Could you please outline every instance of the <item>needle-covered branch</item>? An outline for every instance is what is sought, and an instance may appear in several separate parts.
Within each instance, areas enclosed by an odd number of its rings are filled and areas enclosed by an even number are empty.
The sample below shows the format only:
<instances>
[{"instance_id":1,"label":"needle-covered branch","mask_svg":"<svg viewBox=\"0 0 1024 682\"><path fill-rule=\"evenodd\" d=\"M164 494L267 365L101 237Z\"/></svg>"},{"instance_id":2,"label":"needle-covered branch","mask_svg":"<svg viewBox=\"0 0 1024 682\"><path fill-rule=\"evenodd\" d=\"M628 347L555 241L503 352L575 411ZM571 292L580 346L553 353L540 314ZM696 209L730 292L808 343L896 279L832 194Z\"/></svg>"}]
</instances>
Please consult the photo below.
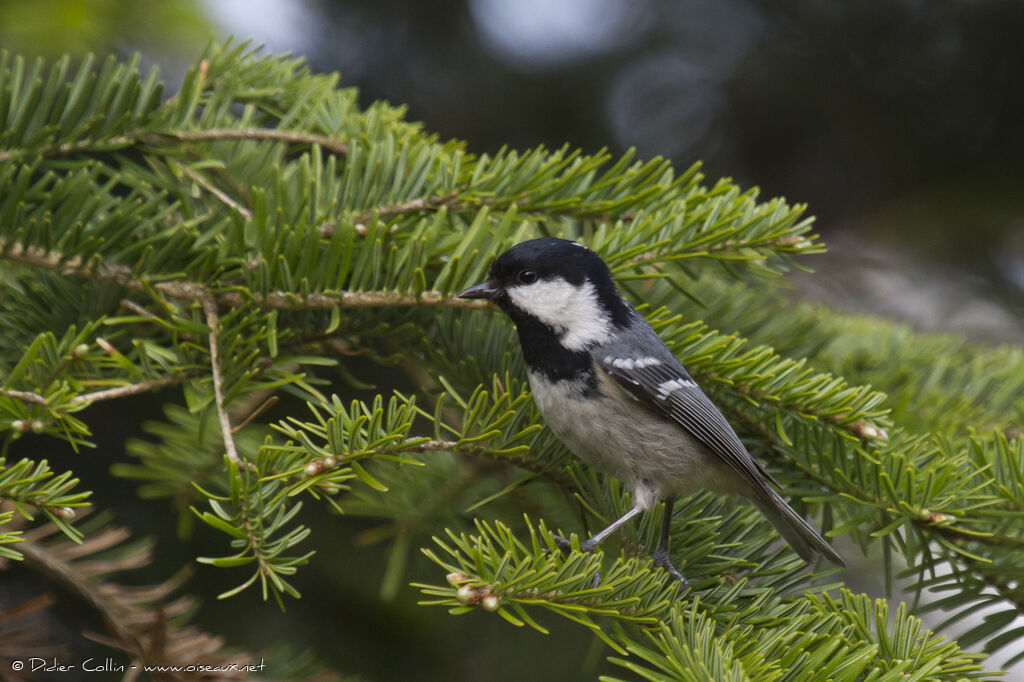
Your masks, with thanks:
<instances>
[{"instance_id":1,"label":"needle-covered branch","mask_svg":"<svg viewBox=\"0 0 1024 682\"><path fill-rule=\"evenodd\" d=\"M228 458L233 464L238 465L240 461L234 442L233 432L229 416L225 406L222 369L220 365L219 336L220 319L216 302L211 299L207 299L202 302L209 333L210 370L213 384L215 407L222 432L223 444Z\"/></svg>"},{"instance_id":2,"label":"needle-covered branch","mask_svg":"<svg viewBox=\"0 0 1024 682\"><path fill-rule=\"evenodd\" d=\"M137 395L161 389L184 381L189 375L182 373L176 376L135 383L83 394L71 397L68 403L72 405L87 404ZM35 392L0 389L0 396L13 398L25 403L43 406L51 406L46 397Z\"/></svg>"},{"instance_id":3,"label":"needle-covered branch","mask_svg":"<svg viewBox=\"0 0 1024 682\"><path fill-rule=\"evenodd\" d=\"M152 563L152 555L149 543L132 542L131 533L125 529L91 522L88 539L81 545L71 545L62 538L47 537L53 528L44 527L30 532L21 546L26 568L57 585L97 616L104 631L93 634L92 638L127 655L134 666L181 665L182 661L200 660L211 669L205 679L244 679L230 669L233 663L259 661L259 657L244 651L226 651L221 637L204 631L187 623L194 608L194 598L178 594L187 577L187 572L179 572L160 583L146 585L120 584L114 576ZM224 672L217 672L217 666L224 666Z\"/></svg>"},{"instance_id":4,"label":"needle-covered branch","mask_svg":"<svg viewBox=\"0 0 1024 682\"><path fill-rule=\"evenodd\" d=\"M0 337L0 456L44 435L87 446L91 419L113 401L144 396L168 404L125 449L135 461L114 463L114 474L136 481L141 498L171 501L186 536L197 518L228 541L229 550L202 563L249 572L225 597L259 584L265 597L298 596L297 572L321 545L299 511L355 514L371 520L351 538L357 544L385 543L380 594L401 599L406 567L422 544L451 582L420 588L456 613L491 609L511 623L545 629L543 617L568 618L605 640L625 669L648 679L968 679L981 676L973 657L938 641L904 610L829 589L824 572L809 571L752 510L706 493L681 501L671 525L674 561L692 581L685 595L643 560L658 541L661 506L631 523L597 555L556 552L544 527L518 522L524 510L577 539L631 507L628 491L576 462L545 427L528 394L513 329L484 302L456 299L458 290L486 279L492 258L513 243L544 234L581 240L610 264L620 285L696 377L803 511L822 517L829 533L882 549L885 572L908 560L919 590L947 591L940 603L958 618L989 602L1002 607L964 638L992 650L1021 643L1011 615L1019 606L1024 495L1020 427L1024 408L1021 352L924 337L868 317L858 320L780 302L777 276L822 247L802 206L724 181L706 183L696 164L679 171L667 160L543 148L475 155L404 120L404 110L380 102L361 107L357 93L293 58L276 58L231 45L211 48L168 97L156 72L140 75L136 61L34 63L0 57ZM0 552L15 557L17 512L66 522L62 515L84 501L68 472L28 459L0 465L0 498L20 507L0 512ZM298 414L288 396L310 404L309 414Z\"/></svg>"},{"instance_id":5,"label":"needle-covered branch","mask_svg":"<svg viewBox=\"0 0 1024 682\"><path fill-rule=\"evenodd\" d=\"M0 528L15 521L15 512L21 521L34 521L37 515L41 515L52 523L73 542L81 542L82 534L72 523L76 515L76 509L87 505L91 492L75 490L80 481L67 471L56 473L46 460L35 462L26 458L9 465L0 458L0 500L8 510L0 514ZM21 543L24 539L18 522L10 531L0 532L0 558L21 559L20 544L10 547L6 545Z\"/></svg>"},{"instance_id":6,"label":"needle-covered branch","mask_svg":"<svg viewBox=\"0 0 1024 682\"><path fill-rule=\"evenodd\" d=\"M618 559L609 567L602 567L600 554L560 553L550 532L527 521L526 534L516 533L502 524L477 522L475 534L447 532L447 537L434 539L437 548L423 551L447 573L447 586L416 584L428 598L420 603L445 607L456 616L481 609L496 613L515 626L528 625L545 634L549 630L532 615L541 610L587 627L614 650L631 657L610 659L643 678L702 681L709 679L757 679L784 671L802 680L902 679L910 670L931 669L938 680L990 678L978 663L980 655L967 653L927 630L901 603L891 615L887 604L842 590L838 599L811 591L789 601L740 579L726 590L685 600L672 593L679 588L658 570L631 559ZM626 623L642 626L642 635L622 627Z\"/></svg>"},{"instance_id":7,"label":"needle-covered branch","mask_svg":"<svg viewBox=\"0 0 1024 682\"><path fill-rule=\"evenodd\" d=\"M251 305L267 310L320 310L386 307L449 307L465 309L485 309L491 306L486 301L461 299L435 291L422 291L418 293L403 293L391 291L330 291L302 294L287 292L272 292L261 294L244 291L220 291L201 283L177 280L166 282L137 277L131 269L123 266L109 265L95 260L87 264L76 258L68 258L59 252L36 249L16 243L8 244L0 237L0 259L36 268L53 271L71 277L94 280L138 292L153 291L172 299L201 302L211 300L224 307L241 307Z\"/></svg>"}]
</instances>

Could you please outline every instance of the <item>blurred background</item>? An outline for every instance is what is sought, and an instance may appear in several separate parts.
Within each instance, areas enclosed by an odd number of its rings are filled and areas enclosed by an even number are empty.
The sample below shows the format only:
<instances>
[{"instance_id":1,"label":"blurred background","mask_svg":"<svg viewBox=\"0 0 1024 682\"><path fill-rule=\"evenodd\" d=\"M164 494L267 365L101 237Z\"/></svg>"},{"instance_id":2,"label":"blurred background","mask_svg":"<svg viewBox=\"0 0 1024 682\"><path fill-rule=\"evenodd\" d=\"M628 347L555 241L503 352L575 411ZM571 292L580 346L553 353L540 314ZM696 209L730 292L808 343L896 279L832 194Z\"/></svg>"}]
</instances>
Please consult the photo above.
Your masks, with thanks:
<instances>
[{"instance_id":1,"label":"blurred background","mask_svg":"<svg viewBox=\"0 0 1024 682\"><path fill-rule=\"evenodd\" d=\"M343 85L360 87L363 103L382 98L408 107L410 117L443 136L464 139L472 152L569 144L590 153L607 146L615 155L634 146L640 157L667 156L683 169L700 159L710 180L723 176L808 205L831 252L805 262L817 271L813 280L795 279L802 294L851 310L904 319L920 329L962 332L982 341L1020 343L1024 333L1024 2L1010 0L494 0L0 0L0 47L26 55L140 52L146 65L158 65L172 90L209 39L232 35L305 56L318 71L340 71ZM517 631L494 618L452 619L452 629L425 634L422 625L439 615L414 606L412 589L388 605L377 600L377 548L356 550L344 539L335 560L323 555L300 581L308 598L291 606L287 622L312 624L282 634L276 607L257 604L251 595L226 605L206 600L200 622L253 649L280 641L321 651L337 669L375 679L432 679L442 660L463 679L517 679L533 666L506 660L510 642L551 662L551 680L578 678L580 658L591 661L583 679L592 679L604 654L587 638L578 638L578 650L564 651L565 640ZM165 514L121 498L124 515L153 522L152 533L174 535ZM419 659L410 667L380 649L383 633L401 640ZM342 538L351 537L353 520L329 520ZM121 451L94 463L98 480ZM123 434L111 436L110 447L122 448ZM336 622L322 618L324 609L338 613ZM142 412L110 419L144 419ZM231 585L209 585L210 595Z\"/></svg>"},{"instance_id":2,"label":"blurred background","mask_svg":"<svg viewBox=\"0 0 1024 682\"><path fill-rule=\"evenodd\" d=\"M683 167L701 159L710 178L725 177L809 205L834 254L813 264L820 275L810 293L852 309L907 318L923 328L965 332L984 339L1009 342L1024 336L1020 313L1024 291L1024 3L1014 0L890 0L835 2L812 0L229 0L1 0L0 46L26 54L139 52L172 83L212 36L250 38L274 51L303 54L321 71L340 71L343 84L360 87L364 101L382 98L409 106L409 116L444 136L465 139L473 152L567 144L591 152L605 146L617 153L634 146L641 157L667 156Z\"/></svg>"}]
</instances>

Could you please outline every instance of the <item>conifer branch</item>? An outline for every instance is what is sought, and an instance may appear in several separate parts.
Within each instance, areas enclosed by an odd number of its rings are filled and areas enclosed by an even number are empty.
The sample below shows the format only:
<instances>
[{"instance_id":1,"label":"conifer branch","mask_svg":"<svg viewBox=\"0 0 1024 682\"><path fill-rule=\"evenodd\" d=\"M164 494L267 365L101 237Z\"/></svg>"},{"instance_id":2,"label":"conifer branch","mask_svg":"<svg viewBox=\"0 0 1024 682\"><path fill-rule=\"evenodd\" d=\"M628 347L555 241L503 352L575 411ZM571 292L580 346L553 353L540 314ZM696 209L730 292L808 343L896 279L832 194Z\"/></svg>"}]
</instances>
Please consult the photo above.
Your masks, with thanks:
<instances>
[{"instance_id":1,"label":"conifer branch","mask_svg":"<svg viewBox=\"0 0 1024 682\"><path fill-rule=\"evenodd\" d=\"M485 459L496 463L509 464L542 476L569 492L577 491L578 487L574 480L561 469L545 466L537 458L522 454L516 455L498 453L483 446L468 444L461 444L456 441L409 439L403 442L354 452L348 456L338 459L337 465L343 465L350 459L360 459L391 455L417 453L445 452L480 459ZM287 472L269 469L261 472L263 476L275 477ZM321 461L318 457L314 462Z\"/></svg>"},{"instance_id":2,"label":"conifer branch","mask_svg":"<svg viewBox=\"0 0 1024 682\"><path fill-rule=\"evenodd\" d=\"M453 213L477 212L486 208L499 210L509 208L514 202L506 198L494 198L474 196L465 200L457 200L461 190L457 190L442 194L438 194L418 198L395 204L384 204L361 212L351 218L352 223L359 226L376 217L383 219L399 216L435 212L443 208ZM575 208L523 210L522 215L534 217L540 219L556 217L572 217L591 220L599 224L607 224L617 221L629 222L637 217L637 211L626 211L618 214L605 211L590 210L585 208ZM325 237L331 236L337 228L337 223L329 222L319 226L320 234ZM528 201L530 195L520 195L516 199L522 202ZM773 245L773 242L750 243L752 246ZM778 241L778 245L789 245L796 242ZM469 193L472 188L466 187L461 191ZM664 260L655 257L651 262Z\"/></svg>"},{"instance_id":3,"label":"conifer branch","mask_svg":"<svg viewBox=\"0 0 1024 682\"><path fill-rule=\"evenodd\" d=\"M215 398L215 405L222 433L223 442L228 458L235 463L239 463L240 459L235 445L230 418L224 404L224 397L223 380L218 347L220 319L216 302L209 298L203 300L203 307L209 329L209 340L210 362Z\"/></svg>"},{"instance_id":4,"label":"conifer branch","mask_svg":"<svg viewBox=\"0 0 1024 682\"><path fill-rule=\"evenodd\" d=\"M258 417L277 403L279 399L277 395L270 395L266 398L256 407L252 411L244 410L242 413L248 412L247 416L244 416L242 422L233 426L232 433L237 433L254 421Z\"/></svg>"},{"instance_id":5,"label":"conifer branch","mask_svg":"<svg viewBox=\"0 0 1024 682\"><path fill-rule=\"evenodd\" d=\"M214 50L185 76L178 92L166 98L155 75L141 79L136 64L46 68L0 58L0 99L8 103L0 153L0 264L9 274L0 287L0 372L0 419L8 444L23 433L47 433L79 444L90 430L75 412L88 404L139 395L199 377L187 407L167 404L165 421L145 427L153 438L127 444L138 465L120 465L114 474L136 479L147 497L171 497L229 539L232 555L198 560L220 568L249 566L254 575L223 598L262 583L264 596L300 596L287 579L316 551L288 556L313 531L297 522L305 499L394 521L401 537L389 549L388 584L399 584L413 529L442 535L421 520L459 517L466 499L497 506L529 500L544 517L556 511L526 483L543 478L573 494L594 518L621 513L630 498L618 481L566 460L567 451L544 424L521 379L522 361L507 321L493 316L404 314L398 307L494 309L487 301L455 299L457 288L481 280L498 249L540 233L585 240L623 281L644 279L653 284L637 294L656 310L677 310L723 280L698 265L712 260L771 275L787 270L793 256L823 250L802 207L723 181L707 186L697 167L679 170L669 160L541 148L472 156L403 120L402 110L380 102L360 111L356 95L290 58L265 58L242 46ZM740 295L722 297L699 313L715 326L651 312L654 329L777 464L783 480L804 480L794 492L838 519L834 532L872 543L903 554L920 574L917 585L951 592L936 607L972 610L985 599L1021 610L1022 446L996 436L961 436L966 427L1001 429L1021 421L1024 356L936 344L922 350L899 334L877 343L878 321L863 320L859 347L830 311L827 325L771 313ZM454 530L438 542L451 584L425 590L455 614L480 605L522 626L538 606L582 624L629 656L628 668L645 679L697 679L706 669L762 678L783 670L840 679L933 675L952 680L980 676L974 659L953 645L941 650L902 612L888 633L885 601L806 596L824 585L751 513L704 494L688 499L671 522L689 541L673 550L695 589L684 613L659 572L639 561L556 551L549 533L479 526L473 537ZM38 509L75 541L82 533L66 522L85 499L72 475L25 459L0 471L2 495L27 517ZM326 400L317 389L332 378L317 369L335 362L307 340L402 367L420 390L410 397L381 386L371 405L353 398L368 373L337 366L350 387ZM258 402L279 389L310 396L311 417L268 421ZM992 650L1024 638L1006 611L964 638ZM659 507L621 540L627 555L657 542ZM110 640L150 657L154 645L136 620L126 621ZM96 334L104 323L129 327L124 354ZM56 565L48 575L71 592L100 591L94 574L68 584ZM120 294L129 317L102 320L98 313ZM480 473L506 465L508 484L498 489ZM59 546L33 538L26 555L40 548L72 562ZM614 624L627 621L654 627L652 639ZM926 571L945 561L954 572L926 579ZM432 410L416 406L421 396L437 396ZM215 409L220 430L203 428ZM136 611L154 622L149 605Z\"/></svg>"},{"instance_id":6,"label":"conifer branch","mask_svg":"<svg viewBox=\"0 0 1024 682\"><path fill-rule=\"evenodd\" d=\"M115 387L74 396L67 401L67 405L74 405L99 402L146 393L181 383L196 374L193 372L178 372L172 375L147 381ZM0 388L0 396L17 399L24 403L53 407L60 407L52 405L42 394L29 391L20 391Z\"/></svg>"},{"instance_id":7,"label":"conifer branch","mask_svg":"<svg viewBox=\"0 0 1024 682\"><path fill-rule=\"evenodd\" d=\"M437 211L443 207L453 212L462 212L469 211L475 213L484 208L505 208L511 204L507 199L491 199L475 198L471 201L455 201L460 192L454 191L445 194L419 198L396 204L386 204L362 212L352 217L352 222L358 226L365 223L375 217L384 218ZM604 212L576 211L569 209L548 211L536 211L537 216L565 216L586 217L594 219L598 222L609 222L613 216ZM320 227L321 235L327 237L333 234L337 226L334 222L329 222ZM613 217L619 219L631 219L632 213ZM528 197L518 197L523 200Z\"/></svg>"},{"instance_id":8,"label":"conifer branch","mask_svg":"<svg viewBox=\"0 0 1024 682\"><path fill-rule=\"evenodd\" d=\"M54 605L58 599L51 593L45 593L7 604L0 614L0 665L10 666L13 656L44 659L63 658L69 656L69 647L64 643L60 642L47 630L45 616L46 610Z\"/></svg>"},{"instance_id":9,"label":"conifer branch","mask_svg":"<svg viewBox=\"0 0 1024 682\"><path fill-rule=\"evenodd\" d=\"M181 171L218 200L233 210L237 211L242 217L248 220L252 219L253 215L251 211L214 185L199 173L195 171L186 164L179 164Z\"/></svg>"},{"instance_id":10,"label":"conifer branch","mask_svg":"<svg viewBox=\"0 0 1024 682\"><path fill-rule=\"evenodd\" d=\"M58 252L29 247L0 238L0 259L54 271L66 276L88 279L120 286L136 291L145 291L150 288L170 298L192 301L214 300L218 306L233 308L254 304L263 310L319 310L384 307L446 307L468 309L493 309L489 301L461 299L436 291L424 291L418 294L393 291L345 291L296 294L289 292L275 292L264 295L253 292L232 292L214 293L214 289L208 285L182 280L155 282L136 276L131 267L105 263L92 259L87 263L76 257L67 258Z\"/></svg>"},{"instance_id":11,"label":"conifer branch","mask_svg":"<svg viewBox=\"0 0 1024 682\"><path fill-rule=\"evenodd\" d=\"M299 131L284 130L273 128L223 128L217 129L156 133L144 136L143 140L146 144L159 145L171 142L199 142L245 140L264 140L311 146L316 145L338 156L347 156L349 152L349 145L342 141L323 136L310 134Z\"/></svg>"},{"instance_id":12,"label":"conifer branch","mask_svg":"<svg viewBox=\"0 0 1024 682\"><path fill-rule=\"evenodd\" d=\"M437 210L443 206L456 207L460 206L452 201L459 194L454 191L445 195L437 195L426 198L420 198L397 204L381 206L362 212L351 219L354 224L362 224L370 220L374 217L385 218L408 214L412 214ZM337 227L333 224L326 224L320 227L321 236L330 236Z\"/></svg>"},{"instance_id":13,"label":"conifer branch","mask_svg":"<svg viewBox=\"0 0 1024 682\"><path fill-rule=\"evenodd\" d=\"M216 295L217 304L240 308L251 300L263 310L319 310L385 307L442 307L466 309L492 309L493 305L489 301L460 299L437 291L425 291L419 294L387 291L341 291L314 293L303 295L280 292L264 295L252 294L252 296L231 292ZM157 284L153 286L173 297L189 299L195 294L194 285L182 283L182 288Z\"/></svg>"},{"instance_id":14,"label":"conifer branch","mask_svg":"<svg viewBox=\"0 0 1024 682\"><path fill-rule=\"evenodd\" d=\"M155 147L175 146L184 143L228 141L262 140L312 146L316 145L337 156L348 156L350 147L344 142L327 137L300 132L268 128L251 128L226 128L175 132L171 131L155 132L139 129L108 138L79 140L54 146L45 146L37 148L16 148L0 152L0 163L12 159L30 155L45 158L58 158L144 145Z\"/></svg>"},{"instance_id":15,"label":"conifer branch","mask_svg":"<svg viewBox=\"0 0 1024 682\"><path fill-rule=\"evenodd\" d=\"M48 403L45 397L37 393L28 391L22 391L0 388L0 396L16 399L26 404L33 404L46 406Z\"/></svg>"},{"instance_id":16,"label":"conifer branch","mask_svg":"<svg viewBox=\"0 0 1024 682\"><path fill-rule=\"evenodd\" d=\"M459 443L454 441L429 440L411 445L390 446L374 450L373 455L399 452L412 452L416 453L437 452L448 452L465 455L477 458L485 458L497 462L510 464L545 477L569 492L577 491L576 483L560 469L545 466L534 457L527 455L511 455L497 454L485 447Z\"/></svg>"},{"instance_id":17,"label":"conifer branch","mask_svg":"<svg viewBox=\"0 0 1024 682\"><path fill-rule=\"evenodd\" d=\"M153 560L146 545L125 545L131 536L124 528L108 527L92 532L81 546L45 539L54 529L49 525L30 531L21 546L26 566L47 578L69 594L82 601L100 617L106 629L106 635L86 634L89 639L126 652L138 666L190 666L198 661L210 666L210 671L201 675L205 679L251 679L232 671L229 664L220 672L217 664L260 659L243 650L224 651L223 639L182 622L194 604L190 596L170 597L188 575L182 572L160 583L123 585L111 581L112 574L146 566ZM160 679L176 680L195 679L195 673L178 672L171 669L152 673ZM126 679L133 679L131 670Z\"/></svg>"},{"instance_id":18,"label":"conifer branch","mask_svg":"<svg viewBox=\"0 0 1024 682\"><path fill-rule=\"evenodd\" d=\"M31 519L33 515L28 512L29 508L43 512L72 540L77 541L82 535L75 527L67 522L76 517L75 509L86 505L91 493L87 491L75 491L79 482L69 470L57 474L45 459L38 462L23 457L18 461L9 464L0 459L0 501L10 502L23 518Z\"/></svg>"},{"instance_id":19,"label":"conifer branch","mask_svg":"<svg viewBox=\"0 0 1024 682\"><path fill-rule=\"evenodd\" d=\"M991 564L967 557L961 557L965 564L982 576L988 586L993 587L1001 599L1014 606L1020 613L1024 615L1024 594L1019 583L1000 575L998 571L991 570Z\"/></svg>"},{"instance_id":20,"label":"conifer branch","mask_svg":"<svg viewBox=\"0 0 1024 682\"><path fill-rule=\"evenodd\" d=\"M112 388L79 395L72 398L71 403L91 403L143 394L179 384L194 376L196 372L188 371L183 371L161 378Z\"/></svg>"},{"instance_id":21,"label":"conifer branch","mask_svg":"<svg viewBox=\"0 0 1024 682\"><path fill-rule=\"evenodd\" d=\"M140 305L126 298L120 301L120 305L138 314L140 316L157 322L161 321L159 317Z\"/></svg>"},{"instance_id":22,"label":"conifer branch","mask_svg":"<svg viewBox=\"0 0 1024 682\"><path fill-rule=\"evenodd\" d=\"M808 247L812 246L812 240L805 236L801 235L786 235L779 237L769 237L758 239L743 239L727 240L711 245L707 248L708 252L724 251L755 247Z\"/></svg>"},{"instance_id":23,"label":"conifer branch","mask_svg":"<svg viewBox=\"0 0 1024 682\"><path fill-rule=\"evenodd\" d=\"M104 592L101 585L91 582L79 571L67 562L59 559L43 545L35 540L26 537L17 547L25 559L27 565L59 584L64 588L84 601L101 616L106 626L119 642L128 643L140 648L141 644L134 634L129 624L122 619L123 614L116 609L109 595Z\"/></svg>"},{"instance_id":24,"label":"conifer branch","mask_svg":"<svg viewBox=\"0 0 1024 682\"><path fill-rule=\"evenodd\" d=\"M785 452L784 445L777 435L765 424L728 401L720 399L721 403L728 408L729 412L771 445L774 453L799 469L801 474L832 495L840 496L894 515L903 516L923 533L940 535L957 545L968 542L1007 549L1024 549L1024 541L1001 536L974 533L960 529L953 525L944 525L953 518L947 515L924 509L914 509L907 505L906 509L897 509L882 499L872 496L865 490L846 490L835 485L831 480L800 464L795 459ZM984 563L967 558L969 562L977 566Z\"/></svg>"}]
</instances>

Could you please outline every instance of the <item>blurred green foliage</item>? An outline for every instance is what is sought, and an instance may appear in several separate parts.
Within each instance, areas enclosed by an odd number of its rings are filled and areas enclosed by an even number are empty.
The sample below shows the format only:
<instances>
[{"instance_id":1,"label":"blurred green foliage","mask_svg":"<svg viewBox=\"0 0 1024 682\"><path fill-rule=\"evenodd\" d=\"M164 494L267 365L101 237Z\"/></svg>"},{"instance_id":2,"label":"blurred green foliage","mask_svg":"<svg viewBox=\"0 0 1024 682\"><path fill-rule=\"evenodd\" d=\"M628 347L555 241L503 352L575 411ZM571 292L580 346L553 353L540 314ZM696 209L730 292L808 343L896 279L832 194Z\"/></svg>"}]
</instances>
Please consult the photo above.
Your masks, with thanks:
<instances>
[{"instance_id":1,"label":"blurred green foliage","mask_svg":"<svg viewBox=\"0 0 1024 682\"><path fill-rule=\"evenodd\" d=\"M136 50L144 50L149 60L161 56L181 59L193 55L211 39L213 29L202 8L202 3L195 0L39 0L4 0L0 5L0 47L28 56L56 57L64 53L80 54L89 52L126 54Z\"/></svg>"}]
</instances>

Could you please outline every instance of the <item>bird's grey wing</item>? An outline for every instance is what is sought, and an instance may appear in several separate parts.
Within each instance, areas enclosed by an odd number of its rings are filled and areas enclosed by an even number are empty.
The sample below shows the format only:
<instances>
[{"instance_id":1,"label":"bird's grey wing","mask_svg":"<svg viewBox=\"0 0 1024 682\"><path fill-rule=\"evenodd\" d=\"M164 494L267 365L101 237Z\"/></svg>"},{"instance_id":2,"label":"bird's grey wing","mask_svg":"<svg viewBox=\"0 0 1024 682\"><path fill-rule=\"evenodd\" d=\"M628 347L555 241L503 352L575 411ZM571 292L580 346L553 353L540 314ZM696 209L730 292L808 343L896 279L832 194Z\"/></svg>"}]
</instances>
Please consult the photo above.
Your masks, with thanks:
<instances>
[{"instance_id":1,"label":"bird's grey wing","mask_svg":"<svg viewBox=\"0 0 1024 682\"><path fill-rule=\"evenodd\" d=\"M717 455L742 477L757 493L766 489L765 478L779 485L757 460L752 458L722 414L682 366L666 351L668 357L631 359L608 356L596 358L598 366L639 402L649 409L676 422L699 442Z\"/></svg>"}]
</instances>

